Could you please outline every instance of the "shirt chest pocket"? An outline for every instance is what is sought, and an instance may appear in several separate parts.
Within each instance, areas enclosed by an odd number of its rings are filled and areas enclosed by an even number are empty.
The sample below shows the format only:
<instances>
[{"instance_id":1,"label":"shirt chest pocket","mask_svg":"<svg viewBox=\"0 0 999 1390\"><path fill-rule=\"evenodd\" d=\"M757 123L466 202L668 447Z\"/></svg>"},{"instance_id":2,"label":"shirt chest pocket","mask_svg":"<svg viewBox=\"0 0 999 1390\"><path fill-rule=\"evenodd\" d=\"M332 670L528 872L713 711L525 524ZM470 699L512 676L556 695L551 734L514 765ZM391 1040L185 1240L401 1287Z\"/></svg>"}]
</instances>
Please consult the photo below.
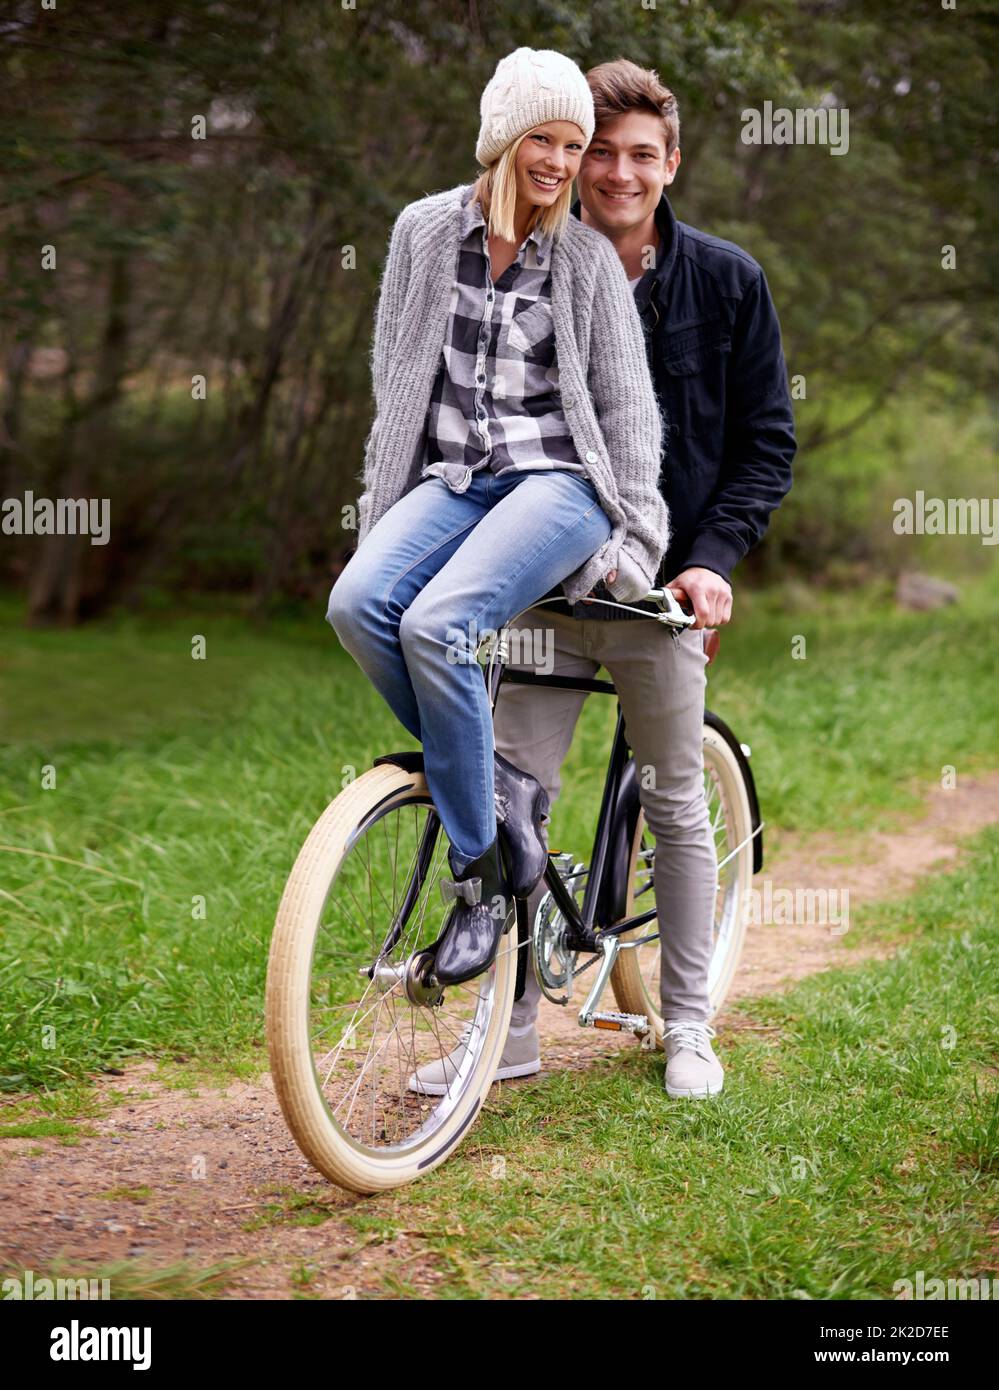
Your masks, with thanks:
<instances>
[{"instance_id":1,"label":"shirt chest pocket","mask_svg":"<svg viewBox=\"0 0 999 1390\"><path fill-rule=\"evenodd\" d=\"M658 344L657 354L665 402L667 427L671 438L720 433L725 411L727 370L732 345L729 327L721 319L663 333Z\"/></svg>"},{"instance_id":2,"label":"shirt chest pocket","mask_svg":"<svg viewBox=\"0 0 999 1390\"><path fill-rule=\"evenodd\" d=\"M499 343L499 355L513 355L529 357L543 365L550 365L554 360L554 325L550 302L545 300L539 300L514 316L501 332Z\"/></svg>"}]
</instances>

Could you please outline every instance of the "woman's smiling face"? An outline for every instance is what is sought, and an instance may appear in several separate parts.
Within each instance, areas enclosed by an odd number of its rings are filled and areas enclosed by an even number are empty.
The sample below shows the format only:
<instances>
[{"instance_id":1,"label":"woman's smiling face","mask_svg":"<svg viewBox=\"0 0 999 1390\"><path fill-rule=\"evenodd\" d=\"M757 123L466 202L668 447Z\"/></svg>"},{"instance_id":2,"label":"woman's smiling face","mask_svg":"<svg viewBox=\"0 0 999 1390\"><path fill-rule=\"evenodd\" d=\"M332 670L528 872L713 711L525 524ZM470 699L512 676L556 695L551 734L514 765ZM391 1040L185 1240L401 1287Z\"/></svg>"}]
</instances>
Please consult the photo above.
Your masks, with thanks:
<instances>
[{"instance_id":1,"label":"woman's smiling face","mask_svg":"<svg viewBox=\"0 0 999 1390\"><path fill-rule=\"evenodd\" d=\"M533 128L522 140L515 157L516 182L518 198L539 206L550 206L576 175L584 151L585 137L583 132L575 123L566 121L550 121Z\"/></svg>"}]
</instances>

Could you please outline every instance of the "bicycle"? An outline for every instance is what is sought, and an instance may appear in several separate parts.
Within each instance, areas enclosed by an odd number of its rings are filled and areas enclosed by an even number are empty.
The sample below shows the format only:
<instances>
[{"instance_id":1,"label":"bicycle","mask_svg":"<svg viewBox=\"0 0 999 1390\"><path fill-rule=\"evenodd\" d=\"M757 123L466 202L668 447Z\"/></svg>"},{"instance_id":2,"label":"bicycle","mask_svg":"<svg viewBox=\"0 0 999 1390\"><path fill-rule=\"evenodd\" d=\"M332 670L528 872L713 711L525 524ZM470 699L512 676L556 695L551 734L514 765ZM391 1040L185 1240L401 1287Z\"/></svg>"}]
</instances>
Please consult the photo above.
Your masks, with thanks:
<instances>
[{"instance_id":1,"label":"bicycle","mask_svg":"<svg viewBox=\"0 0 999 1390\"><path fill-rule=\"evenodd\" d=\"M543 879L547 890L531 923L525 899L512 899L496 960L480 977L445 990L433 976L433 949L449 908L437 886L448 875L447 838L423 775L422 750L382 755L334 799L318 819L297 856L279 905L270 951L266 989L266 1029L272 1079L286 1121L302 1153L327 1179L364 1194L411 1182L446 1161L467 1135L498 1069L514 1000L523 990L529 954L541 989L555 1003L569 1005L577 979L597 968L578 1015L580 1026L631 1032L648 1050L663 1043L655 905L641 902L653 889L654 842L646 826L620 704L589 864L551 848ZM740 959L745 931L745 890L762 865L762 828L749 751L719 717L706 709L703 738L706 786L719 872L709 990L712 1018L722 1004ZM503 680L616 695L612 681L508 669L510 623L494 634L484 634L477 651L493 710ZM410 1090L408 1078L422 1065L452 1051L464 1042L462 1061L444 1096ZM658 611L636 610L677 634L695 621L668 589L652 589L647 597ZM599 1007L609 981L618 1008Z\"/></svg>"}]
</instances>

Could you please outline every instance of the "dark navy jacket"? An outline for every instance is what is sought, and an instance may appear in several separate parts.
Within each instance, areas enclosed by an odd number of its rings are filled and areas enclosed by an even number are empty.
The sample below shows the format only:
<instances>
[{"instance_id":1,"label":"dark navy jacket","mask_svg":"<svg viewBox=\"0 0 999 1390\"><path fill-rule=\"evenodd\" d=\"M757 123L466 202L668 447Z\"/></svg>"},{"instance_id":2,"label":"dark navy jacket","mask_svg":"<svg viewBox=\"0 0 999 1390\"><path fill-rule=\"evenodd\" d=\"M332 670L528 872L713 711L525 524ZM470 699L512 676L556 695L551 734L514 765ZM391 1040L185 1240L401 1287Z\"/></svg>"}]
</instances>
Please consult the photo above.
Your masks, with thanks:
<instances>
[{"instance_id":1,"label":"dark navy jacket","mask_svg":"<svg viewBox=\"0 0 999 1390\"><path fill-rule=\"evenodd\" d=\"M646 334L646 349L663 420L664 454L661 487L671 514L672 538L656 582L665 585L686 567L701 566L729 579L733 568L766 531L771 513L790 489L796 445L793 416L778 320L762 267L739 247L678 221L664 191L655 216L660 239L655 269L647 271L634 290ZM576 617L627 617L613 609L576 604ZM609 597L601 583L593 592ZM578 200L571 211L579 216Z\"/></svg>"}]
</instances>

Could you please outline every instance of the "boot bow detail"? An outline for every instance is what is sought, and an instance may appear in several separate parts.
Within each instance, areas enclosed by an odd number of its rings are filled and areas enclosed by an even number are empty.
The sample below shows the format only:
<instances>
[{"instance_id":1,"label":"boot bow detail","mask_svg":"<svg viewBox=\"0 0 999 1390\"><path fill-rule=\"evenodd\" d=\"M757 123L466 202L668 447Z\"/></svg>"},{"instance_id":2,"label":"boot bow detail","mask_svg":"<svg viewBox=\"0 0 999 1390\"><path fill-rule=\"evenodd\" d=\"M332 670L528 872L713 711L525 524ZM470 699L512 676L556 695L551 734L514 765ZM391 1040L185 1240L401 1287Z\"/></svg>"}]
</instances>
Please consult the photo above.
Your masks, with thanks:
<instances>
[{"instance_id":1,"label":"boot bow detail","mask_svg":"<svg viewBox=\"0 0 999 1390\"><path fill-rule=\"evenodd\" d=\"M441 895L444 903L448 903L459 898L471 905L481 901L481 877L474 877L466 880L456 881L444 878L440 882Z\"/></svg>"}]
</instances>

